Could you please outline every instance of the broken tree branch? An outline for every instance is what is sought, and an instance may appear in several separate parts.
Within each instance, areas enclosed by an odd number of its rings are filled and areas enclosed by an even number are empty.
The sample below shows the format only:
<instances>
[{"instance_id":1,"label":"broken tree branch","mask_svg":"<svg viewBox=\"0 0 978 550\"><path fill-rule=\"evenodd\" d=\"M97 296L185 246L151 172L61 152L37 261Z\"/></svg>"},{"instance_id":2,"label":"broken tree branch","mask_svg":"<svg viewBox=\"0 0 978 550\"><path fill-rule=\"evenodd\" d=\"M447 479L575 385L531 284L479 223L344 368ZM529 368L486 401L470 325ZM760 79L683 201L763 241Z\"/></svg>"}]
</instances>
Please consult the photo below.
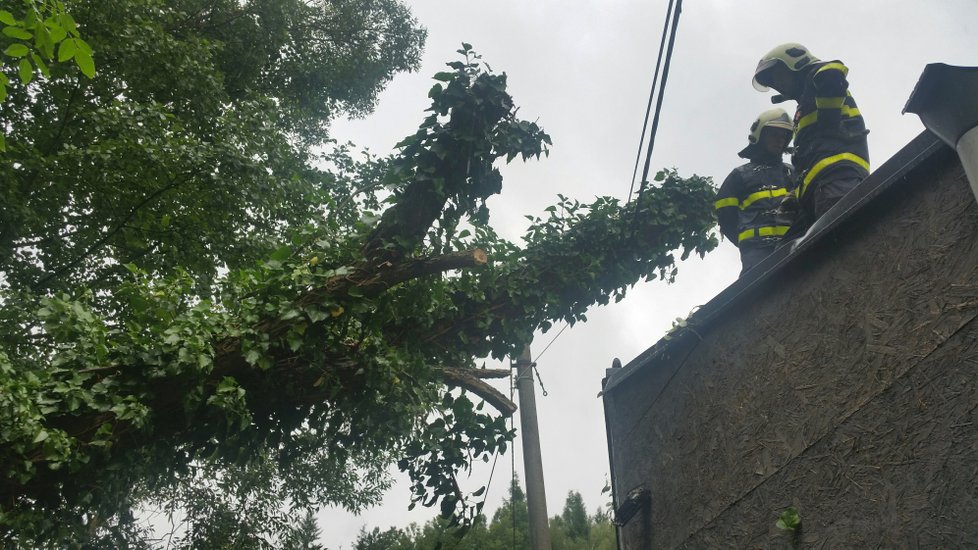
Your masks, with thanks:
<instances>
[{"instance_id":1,"label":"broken tree branch","mask_svg":"<svg viewBox=\"0 0 978 550\"><path fill-rule=\"evenodd\" d=\"M495 377L500 371L496 370L489 373L483 372L489 369L470 369L443 367L439 370L445 384L450 387L458 387L472 392L494 407L505 416L509 417L517 410L517 406L499 391L479 378L484 377ZM510 371L504 371L508 377Z\"/></svg>"}]
</instances>

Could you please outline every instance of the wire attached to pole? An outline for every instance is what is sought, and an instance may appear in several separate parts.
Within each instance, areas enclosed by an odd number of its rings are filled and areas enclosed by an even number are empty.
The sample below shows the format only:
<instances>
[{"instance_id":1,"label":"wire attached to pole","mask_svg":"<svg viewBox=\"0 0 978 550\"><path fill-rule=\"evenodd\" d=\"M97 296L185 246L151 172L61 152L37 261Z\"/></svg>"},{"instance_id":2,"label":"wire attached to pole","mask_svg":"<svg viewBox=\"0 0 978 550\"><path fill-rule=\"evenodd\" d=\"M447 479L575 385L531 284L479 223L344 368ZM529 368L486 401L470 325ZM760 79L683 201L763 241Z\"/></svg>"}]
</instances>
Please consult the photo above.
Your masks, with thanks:
<instances>
[{"instance_id":1,"label":"wire attached to pole","mask_svg":"<svg viewBox=\"0 0 978 550\"><path fill-rule=\"evenodd\" d=\"M513 548L516 548L516 512L512 497L513 493L513 488L516 484L515 463L515 438L512 445L511 462L511 473L510 502L510 509L512 520L512 526ZM510 375L510 400L513 401L514 393L515 381L513 377L511 368ZM510 415L510 432L514 431L514 415ZM517 376L519 376L519 372L517 368Z\"/></svg>"}]
</instances>

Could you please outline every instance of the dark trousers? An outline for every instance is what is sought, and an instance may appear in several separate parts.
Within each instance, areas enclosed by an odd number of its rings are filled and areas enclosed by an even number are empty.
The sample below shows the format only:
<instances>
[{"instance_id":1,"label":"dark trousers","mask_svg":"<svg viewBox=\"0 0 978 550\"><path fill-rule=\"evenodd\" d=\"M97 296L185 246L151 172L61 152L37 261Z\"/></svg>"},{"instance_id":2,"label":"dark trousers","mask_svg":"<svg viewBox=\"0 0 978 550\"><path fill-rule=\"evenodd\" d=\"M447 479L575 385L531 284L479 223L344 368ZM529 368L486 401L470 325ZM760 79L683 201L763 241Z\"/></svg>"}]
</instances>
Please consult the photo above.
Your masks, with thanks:
<instances>
[{"instance_id":1,"label":"dark trousers","mask_svg":"<svg viewBox=\"0 0 978 550\"><path fill-rule=\"evenodd\" d=\"M843 177L841 178L827 179L817 182L802 198L798 217L789 230L783 237L785 241L796 239L804 235L817 219L823 215L845 196L848 192L859 184L863 179L859 177Z\"/></svg>"},{"instance_id":2,"label":"dark trousers","mask_svg":"<svg viewBox=\"0 0 978 550\"><path fill-rule=\"evenodd\" d=\"M742 264L742 270L739 276L743 276L748 271L763 260L773 252L778 241L772 239L771 246L758 246L744 247L740 249Z\"/></svg>"},{"instance_id":3,"label":"dark trousers","mask_svg":"<svg viewBox=\"0 0 978 550\"><path fill-rule=\"evenodd\" d=\"M855 177L847 177L843 178L829 179L820 183L813 191L814 193L812 204L814 217L813 222L819 218L861 182L863 178Z\"/></svg>"}]
</instances>

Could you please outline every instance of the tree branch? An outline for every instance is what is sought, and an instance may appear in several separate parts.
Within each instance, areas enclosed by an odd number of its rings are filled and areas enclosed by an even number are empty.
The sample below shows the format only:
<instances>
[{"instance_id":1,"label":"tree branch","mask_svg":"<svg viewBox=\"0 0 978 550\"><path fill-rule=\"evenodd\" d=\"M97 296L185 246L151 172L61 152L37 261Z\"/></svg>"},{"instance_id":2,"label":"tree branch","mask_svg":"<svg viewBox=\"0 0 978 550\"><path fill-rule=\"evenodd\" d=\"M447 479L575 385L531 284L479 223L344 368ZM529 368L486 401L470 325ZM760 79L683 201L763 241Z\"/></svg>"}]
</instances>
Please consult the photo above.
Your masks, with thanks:
<instances>
[{"instance_id":1,"label":"tree branch","mask_svg":"<svg viewBox=\"0 0 978 550\"><path fill-rule=\"evenodd\" d=\"M43 289L48 282L62 275L79 264L104 245L128 224L140 210L154 201L165 193L177 187L187 180L174 178L169 184L154 191L145 197L128 212L118 224L89 246L83 253L67 263L53 270L36 282L32 287L33 292Z\"/></svg>"},{"instance_id":2,"label":"tree branch","mask_svg":"<svg viewBox=\"0 0 978 550\"><path fill-rule=\"evenodd\" d=\"M429 275L460 269L477 267L487 263L488 257L483 249L475 248L432 257L415 258L396 263L384 262L376 266L368 265L360 267L352 274L332 279L321 288L306 294L297 301L298 305L307 305L319 301L325 296L344 296L350 288L356 287L364 296L373 297L397 284Z\"/></svg>"},{"instance_id":3,"label":"tree branch","mask_svg":"<svg viewBox=\"0 0 978 550\"><path fill-rule=\"evenodd\" d=\"M472 392L494 407L505 416L509 417L518 410L515 404L495 388L484 382L479 378L486 377L496 377L500 371L479 374L486 369L470 369L442 367L439 371L445 384L450 387L458 387ZM508 369L504 374L509 375Z\"/></svg>"}]
</instances>

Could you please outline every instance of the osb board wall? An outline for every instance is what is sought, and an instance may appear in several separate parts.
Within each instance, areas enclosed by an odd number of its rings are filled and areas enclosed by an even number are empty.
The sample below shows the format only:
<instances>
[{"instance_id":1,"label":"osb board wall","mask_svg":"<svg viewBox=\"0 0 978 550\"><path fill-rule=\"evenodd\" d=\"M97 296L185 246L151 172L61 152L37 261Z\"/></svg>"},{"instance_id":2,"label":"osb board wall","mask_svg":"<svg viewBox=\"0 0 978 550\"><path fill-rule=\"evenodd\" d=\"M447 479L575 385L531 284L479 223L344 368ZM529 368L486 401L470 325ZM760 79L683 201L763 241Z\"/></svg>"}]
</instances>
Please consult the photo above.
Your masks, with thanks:
<instances>
[{"instance_id":1,"label":"osb board wall","mask_svg":"<svg viewBox=\"0 0 978 550\"><path fill-rule=\"evenodd\" d=\"M978 299L978 209L958 162L944 162L945 172L932 167L875 212L864 212L835 237L802 258L739 310L717 323L674 375L649 369L615 391L609 406L617 495L643 484L651 490L651 507L621 530L624 548L806 546L926 546L978 541L975 500L978 493L978 420L975 385ZM794 537L773 527L780 512L792 504L800 510L804 529ZM672 376L653 403L654 379Z\"/></svg>"}]
</instances>

